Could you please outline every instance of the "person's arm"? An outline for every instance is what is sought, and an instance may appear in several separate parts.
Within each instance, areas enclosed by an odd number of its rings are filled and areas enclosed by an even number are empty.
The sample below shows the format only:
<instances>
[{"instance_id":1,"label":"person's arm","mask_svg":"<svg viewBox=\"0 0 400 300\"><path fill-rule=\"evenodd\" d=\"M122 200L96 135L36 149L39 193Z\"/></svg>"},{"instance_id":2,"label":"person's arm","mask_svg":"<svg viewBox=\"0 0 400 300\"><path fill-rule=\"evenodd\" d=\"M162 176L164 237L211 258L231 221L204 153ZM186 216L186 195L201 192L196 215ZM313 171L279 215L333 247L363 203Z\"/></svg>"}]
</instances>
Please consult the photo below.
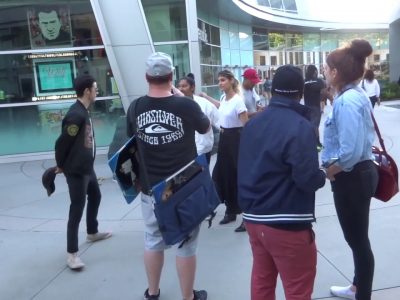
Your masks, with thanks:
<instances>
[{"instance_id":1,"label":"person's arm","mask_svg":"<svg viewBox=\"0 0 400 300\"><path fill-rule=\"evenodd\" d=\"M78 115L67 114L62 123L62 130L60 135L56 141L55 146L55 157L57 166L56 173L63 173L64 164L77 137L84 121L84 120L80 119Z\"/></svg>"},{"instance_id":2,"label":"person's arm","mask_svg":"<svg viewBox=\"0 0 400 300\"><path fill-rule=\"evenodd\" d=\"M219 129L219 112L217 108L212 103L208 102L206 102L207 104L208 115L212 126L218 129Z\"/></svg>"},{"instance_id":3,"label":"person's arm","mask_svg":"<svg viewBox=\"0 0 400 300\"><path fill-rule=\"evenodd\" d=\"M317 141L314 129L305 120L301 120L297 125L297 127L290 133L290 137L286 149L288 151L282 154L285 159L285 163L291 167L291 175L294 183L300 190L312 193L316 192L319 188L323 187L326 181L326 176L324 171L320 169L319 164L317 148L316 147Z\"/></svg>"},{"instance_id":4,"label":"person's arm","mask_svg":"<svg viewBox=\"0 0 400 300\"><path fill-rule=\"evenodd\" d=\"M202 111L199 105L194 101L186 101L185 103L188 107L187 106L188 111L192 112L193 113L189 116L194 128L198 133L203 134L207 133L211 128L211 123L209 119Z\"/></svg>"},{"instance_id":5,"label":"person's arm","mask_svg":"<svg viewBox=\"0 0 400 300\"><path fill-rule=\"evenodd\" d=\"M219 108L220 104L220 101L219 101L208 95L204 92L202 92L198 95L206 99L214 105L215 105L216 108Z\"/></svg>"},{"instance_id":6,"label":"person's arm","mask_svg":"<svg viewBox=\"0 0 400 300\"><path fill-rule=\"evenodd\" d=\"M249 117L247 111L245 111L239 114L239 118L241 122L243 125L244 126L247 122L249 119Z\"/></svg>"},{"instance_id":7,"label":"person's arm","mask_svg":"<svg viewBox=\"0 0 400 300\"><path fill-rule=\"evenodd\" d=\"M172 86L172 94L179 96L184 96L184 94L177 88L173 85Z\"/></svg>"}]
</instances>

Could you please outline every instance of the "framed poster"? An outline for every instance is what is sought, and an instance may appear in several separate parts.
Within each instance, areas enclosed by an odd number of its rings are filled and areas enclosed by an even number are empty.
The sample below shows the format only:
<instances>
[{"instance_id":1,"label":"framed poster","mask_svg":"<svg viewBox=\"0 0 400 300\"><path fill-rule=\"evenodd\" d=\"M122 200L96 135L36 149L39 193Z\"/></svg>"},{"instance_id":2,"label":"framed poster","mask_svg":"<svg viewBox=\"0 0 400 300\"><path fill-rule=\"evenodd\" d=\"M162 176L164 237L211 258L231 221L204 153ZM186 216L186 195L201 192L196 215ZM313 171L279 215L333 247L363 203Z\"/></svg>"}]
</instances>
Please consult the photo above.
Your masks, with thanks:
<instances>
[{"instance_id":1,"label":"framed poster","mask_svg":"<svg viewBox=\"0 0 400 300\"><path fill-rule=\"evenodd\" d=\"M36 96L58 95L67 94L75 94L74 90L73 83L76 73L75 62L73 58L50 58L48 59L34 59L33 62L35 85Z\"/></svg>"},{"instance_id":2,"label":"framed poster","mask_svg":"<svg viewBox=\"0 0 400 300\"><path fill-rule=\"evenodd\" d=\"M28 8L27 13L31 47L32 49L41 48L67 47L72 46L71 29L70 12L68 6L59 6L55 5L51 6L42 6L38 5L33 8Z\"/></svg>"}]
</instances>

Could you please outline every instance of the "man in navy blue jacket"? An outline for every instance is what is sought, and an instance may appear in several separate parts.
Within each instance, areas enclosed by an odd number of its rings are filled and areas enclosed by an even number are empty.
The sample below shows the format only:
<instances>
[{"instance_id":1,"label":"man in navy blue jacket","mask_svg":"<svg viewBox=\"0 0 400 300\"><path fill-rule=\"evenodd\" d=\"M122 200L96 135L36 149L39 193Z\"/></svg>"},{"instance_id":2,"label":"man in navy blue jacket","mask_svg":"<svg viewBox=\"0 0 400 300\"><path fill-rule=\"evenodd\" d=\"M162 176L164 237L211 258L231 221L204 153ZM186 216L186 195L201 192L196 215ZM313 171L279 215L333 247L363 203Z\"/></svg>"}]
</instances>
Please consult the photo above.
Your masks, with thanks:
<instances>
[{"instance_id":1,"label":"man in navy blue jacket","mask_svg":"<svg viewBox=\"0 0 400 300\"><path fill-rule=\"evenodd\" d=\"M274 300L277 275L281 277L287 300L300 299L304 300L311 299L316 271L316 247L311 223L315 221L315 192L325 184L326 173L319 168L318 155L316 147L317 139L314 128L308 119L309 109L299 103L303 93L304 82L301 70L291 65L284 65L277 70L272 83L272 96L269 107L248 122L242 132L239 152L238 175L239 204L243 212L243 218L248 232L253 254L253 263L251 285L251 300Z\"/></svg>"}]
</instances>

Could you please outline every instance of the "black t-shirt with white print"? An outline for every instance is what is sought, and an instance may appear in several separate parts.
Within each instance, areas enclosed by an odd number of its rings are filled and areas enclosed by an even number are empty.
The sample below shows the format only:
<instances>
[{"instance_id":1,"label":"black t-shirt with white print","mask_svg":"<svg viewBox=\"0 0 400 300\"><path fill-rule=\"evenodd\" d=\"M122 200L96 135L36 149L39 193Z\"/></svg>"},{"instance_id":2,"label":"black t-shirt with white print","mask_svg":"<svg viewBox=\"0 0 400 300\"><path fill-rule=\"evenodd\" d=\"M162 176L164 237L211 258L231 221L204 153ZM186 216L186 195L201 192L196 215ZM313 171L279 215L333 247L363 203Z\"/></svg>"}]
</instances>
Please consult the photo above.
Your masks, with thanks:
<instances>
[{"instance_id":1,"label":"black t-shirt with white print","mask_svg":"<svg viewBox=\"0 0 400 300\"><path fill-rule=\"evenodd\" d=\"M172 96L161 98L155 98L147 96L138 99L136 107L136 121L139 131L138 136L142 142L145 163L149 177L150 186L156 184L174 173L192 160L197 156L195 141L195 130L202 134L206 133L210 123L209 119L204 114L197 103L190 98L172 95ZM132 103L127 112L128 132L128 136L133 136L135 132L134 122L135 118L135 113L132 108ZM144 185L143 178L140 177L141 184Z\"/></svg>"}]
</instances>

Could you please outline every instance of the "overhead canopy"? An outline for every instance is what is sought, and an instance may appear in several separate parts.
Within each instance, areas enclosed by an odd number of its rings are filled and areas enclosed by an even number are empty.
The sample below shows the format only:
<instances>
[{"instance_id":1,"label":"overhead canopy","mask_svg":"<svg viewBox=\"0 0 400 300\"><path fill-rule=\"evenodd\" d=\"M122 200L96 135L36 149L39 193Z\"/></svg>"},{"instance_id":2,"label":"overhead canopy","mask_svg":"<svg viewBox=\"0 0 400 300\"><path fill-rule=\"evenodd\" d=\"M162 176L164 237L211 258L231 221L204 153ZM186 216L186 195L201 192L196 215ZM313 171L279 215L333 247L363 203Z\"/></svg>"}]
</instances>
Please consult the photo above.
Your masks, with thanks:
<instances>
[{"instance_id":1,"label":"overhead canopy","mask_svg":"<svg viewBox=\"0 0 400 300\"><path fill-rule=\"evenodd\" d=\"M211 9L220 16L226 18L249 24L264 26L271 28L284 26L291 27L285 29L308 28L318 28L322 30L347 29L387 29L390 23L400 18L400 1L396 0L364 1L366 0L249 0L203 0L197 2L199 6L207 10Z\"/></svg>"}]
</instances>

